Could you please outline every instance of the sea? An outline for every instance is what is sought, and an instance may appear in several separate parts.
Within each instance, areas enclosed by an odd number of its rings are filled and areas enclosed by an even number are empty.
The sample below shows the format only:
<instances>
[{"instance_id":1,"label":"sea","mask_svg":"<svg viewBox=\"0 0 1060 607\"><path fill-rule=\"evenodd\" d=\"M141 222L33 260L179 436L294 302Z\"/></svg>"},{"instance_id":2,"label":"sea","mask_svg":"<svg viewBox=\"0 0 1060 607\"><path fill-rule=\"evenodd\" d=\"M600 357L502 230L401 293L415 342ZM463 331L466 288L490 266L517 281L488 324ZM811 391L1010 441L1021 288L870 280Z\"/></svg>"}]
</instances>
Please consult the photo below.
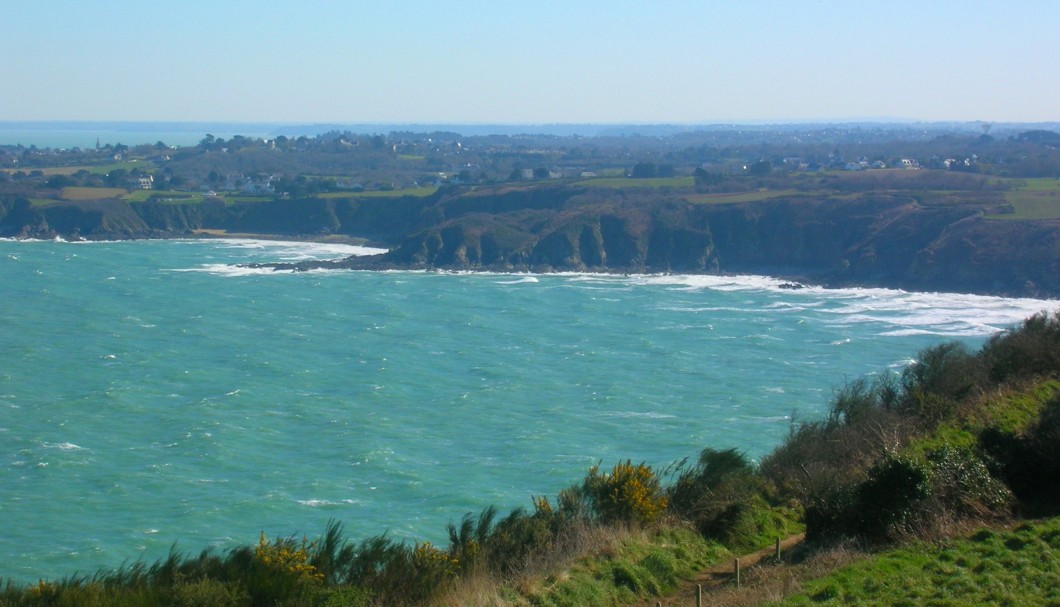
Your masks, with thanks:
<instances>
[{"instance_id":1,"label":"sea","mask_svg":"<svg viewBox=\"0 0 1060 607\"><path fill-rule=\"evenodd\" d=\"M83 242L0 240L0 578L24 584L164 558L172 550L189 554L253 544L259 537L318 536L332 519L342 522L351 541L383 534L404 541L445 541L445 524L493 505L503 513L579 482L591 466L630 460L663 469L708 447L739 449L755 460L770 452L798 422L821 418L834 391L849 380L904 370L922 348L950 339L975 347L1035 312L1057 310L1057 301L874 289L785 288L783 281L761 276L638 275L324 271L288 273L245 267L246 263L335 258L374 251L345 245L256 240L202 239Z\"/></svg>"}]
</instances>

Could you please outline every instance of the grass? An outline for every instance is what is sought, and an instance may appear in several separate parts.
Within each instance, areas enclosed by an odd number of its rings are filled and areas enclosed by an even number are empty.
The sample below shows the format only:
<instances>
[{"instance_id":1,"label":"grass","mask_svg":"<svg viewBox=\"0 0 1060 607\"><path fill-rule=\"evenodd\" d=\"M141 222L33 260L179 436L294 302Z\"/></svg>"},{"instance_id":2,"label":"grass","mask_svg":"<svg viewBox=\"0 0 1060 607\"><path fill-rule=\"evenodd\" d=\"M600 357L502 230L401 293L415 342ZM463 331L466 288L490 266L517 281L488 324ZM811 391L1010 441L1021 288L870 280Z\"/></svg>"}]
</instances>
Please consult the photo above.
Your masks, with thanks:
<instances>
[{"instance_id":1,"label":"grass","mask_svg":"<svg viewBox=\"0 0 1060 607\"><path fill-rule=\"evenodd\" d=\"M1015 212L998 214L988 216L989 219L1030 221L1056 219L1060 218L1060 192L1045 190L1031 191L1022 190L1007 193L1005 197Z\"/></svg>"},{"instance_id":2,"label":"grass","mask_svg":"<svg viewBox=\"0 0 1060 607\"><path fill-rule=\"evenodd\" d=\"M574 185L591 187L610 188L647 188L652 189L675 188L690 188L694 186L694 177L686 177L650 178L606 177L593 178L575 182Z\"/></svg>"},{"instance_id":3,"label":"grass","mask_svg":"<svg viewBox=\"0 0 1060 607\"><path fill-rule=\"evenodd\" d=\"M200 193L181 191L151 190L134 190L121 198L126 202L134 203L145 202L152 199L169 204L197 204L202 202L204 196Z\"/></svg>"},{"instance_id":4,"label":"grass","mask_svg":"<svg viewBox=\"0 0 1060 607\"><path fill-rule=\"evenodd\" d=\"M932 434L914 441L909 447L911 454L921 456L946 446L962 449L972 449L976 446L979 433L989 427L1008 432L1020 432L1038 418L1048 402L1060 394L1060 380L1046 380L1021 389L1011 389L990 393L983 397L978 405L959 419L942 423Z\"/></svg>"},{"instance_id":5,"label":"grass","mask_svg":"<svg viewBox=\"0 0 1060 607\"><path fill-rule=\"evenodd\" d=\"M757 190L759 191L729 193L707 194L700 194L687 196L686 199L690 202L698 204L715 204L736 203L755 202L774 198L797 195L806 193L795 190Z\"/></svg>"},{"instance_id":6,"label":"grass","mask_svg":"<svg viewBox=\"0 0 1060 607\"><path fill-rule=\"evenodd\" d=\"M1023 183L1020 189L1031 192L1053 192L1060 193L1060 179L1054 178L1029 178L1021 180Z\"/></svg>"},{"instance_id":7,"label":"grass","mask_svg":"<svg viewBox=\"0 0 1060 607\"><path fill-rule=\"evenodd\" d=\"M800 592L776 604L783 607L838 605L926 605L949 606L978 605L1060 605L1060 560L1056 554L1060 549L1060 517L1047 520L1024 524L1011 531L1001 532L982 530L969 537L940 543L918 543L859 561L825 577L806 583Z\"/></svg>"},{"instance_id":8,"label":"grass","mask_svg":"<svg viewBox=\"0 0 1060 607\"><path fill-rule=\"evenodd\" d=\"M124 188L86 187L81 187L73 186L62 188L60 195L61 200L76 201L81 201L117 198L125 196L128 191Z\"/></svg>"},{"instance_id":9,"label":"grass","mask_svg":"<svg viewBox=\"0 0 1060 607\"><path fill-rule=\"evenodd\" d=\"M512 604L528 604L538 606L558 607L590 605L626 605L646 595L658 596L674 589L681 580L690 578L700 570L729 556L729 551L717 544L706 540L691 530L683 529L669 529L655 533L640 532L604 539L594 554L532 582L524 582L500 593L509 595Z\"/></svg>"},{"instance_id":10,"label":"grass","mask_svg":"<svg viewBox=\"0 0 1060 607\"><path fill-rule=\"evenodd\" d=\"M1020 180L1014 180L1017 188L1005 194L1006 201L1012 208L1012 212L1002 213L987 216L988 219L1019 221L1035 221L1055 219L1060 219L1060 179L1048 178L1032 178Z\"/></svg>"},{"instance_id":11,"label":"grass","mask_svg":"<svg viewBox=\"0 0 1060 607\"><path fill-rule=\"evenodd\" d=\"M1054 379L1043 381L1026 390L1019 391L993 399L983 412L988 418L988 423L981 423L979 429L988 425L992 425L1003 431L1012 432L1021 431L1038 418L1048 402L1060 395L1060 381Z\"/></svg>"},{"instance_id":12,"label":"grass","mask_svg":"<svg viewBox=\"0 0 1060 607\"><path fill-rule=\"evenodd\" d=\"M389 190L368 191L360 192L331 192L318 195L320 198L329 199L356 198L394 198L406 196L419 197L426 197L435 193L438 189L433 186L423 186L423 187Z\"/></svg>"}]
</instances>

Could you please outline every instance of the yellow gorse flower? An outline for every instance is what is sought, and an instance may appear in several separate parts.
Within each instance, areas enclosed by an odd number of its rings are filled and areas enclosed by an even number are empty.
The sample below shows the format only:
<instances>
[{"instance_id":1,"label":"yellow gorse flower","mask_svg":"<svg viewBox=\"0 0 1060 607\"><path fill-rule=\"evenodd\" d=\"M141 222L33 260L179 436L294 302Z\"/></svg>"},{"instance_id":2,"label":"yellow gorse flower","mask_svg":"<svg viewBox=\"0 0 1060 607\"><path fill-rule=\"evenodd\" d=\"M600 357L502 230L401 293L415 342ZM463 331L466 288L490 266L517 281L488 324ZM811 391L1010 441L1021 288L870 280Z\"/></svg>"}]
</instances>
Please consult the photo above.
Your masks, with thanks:
<instances>
[{"instance_id":1,"label":"yellow gorse flower","mask_svg":"<svg viewBox=\"0 0 1060 607\"><path fill-rule=\"evenodd\" d=\"M634 465L629 460L616 464L610 473L600 473L598 465L592 467L587 478L587 485L592 493L598 509L607 516L616 516L643 523L647 523L657 520L664 512L668 505L668 501L653 470L645 464Z\"/></svg>"},{"instance_id":2,"label":"yellow gorse flower","mask_svg":"<svg viewBox=\"0 0 1060 607\"><path fill-rule=\"evenodd\" d=\"M311 544L304 536L300 545L291 540L279 540L269 543L263 531L255 550L255 560L274 571L281 572L314 581L322 581L324 576L316 570L315 566L310 563L310 553L315 546L315 542Z\"/></svg>"}]
</instances>

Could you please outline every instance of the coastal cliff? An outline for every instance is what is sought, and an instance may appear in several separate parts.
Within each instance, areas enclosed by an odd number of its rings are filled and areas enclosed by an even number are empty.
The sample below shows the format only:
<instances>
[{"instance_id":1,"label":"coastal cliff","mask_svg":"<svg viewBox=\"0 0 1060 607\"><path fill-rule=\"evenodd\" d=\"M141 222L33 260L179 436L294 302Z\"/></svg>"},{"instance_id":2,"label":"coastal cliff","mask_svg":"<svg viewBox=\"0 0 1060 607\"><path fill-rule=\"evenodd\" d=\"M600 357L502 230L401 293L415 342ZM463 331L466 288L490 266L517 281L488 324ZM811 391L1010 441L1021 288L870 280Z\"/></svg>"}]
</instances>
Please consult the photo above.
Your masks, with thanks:
<instances>
[{"instance_id":1,"label":"coastal cliff","mask_svg":"<svg viewBox=\"0 0 1060 607\"><path fill-rule=\"evenodd\" d=\"M707 204L665 192L597 189L562 185L470 189L446 188L426 197L277 199L273 201L227 205L215 199L193 204L154 201L132 203L110 200L63 204L35 205L25 198L0 199L0 235L25 237L138 238L186 236L201 228L304 238L338 234L366 238L391 250L387 254L330 262L331 268L423 268L456 270L729 273L756 273L836 286L855 285L1045 297L1060 297L1060 220L1009 221L990 218L993 208L991 199L970 204L924 203L909 195L870 193L842 196L788 195L755 202Z\"/></svg>"}]
</instances>

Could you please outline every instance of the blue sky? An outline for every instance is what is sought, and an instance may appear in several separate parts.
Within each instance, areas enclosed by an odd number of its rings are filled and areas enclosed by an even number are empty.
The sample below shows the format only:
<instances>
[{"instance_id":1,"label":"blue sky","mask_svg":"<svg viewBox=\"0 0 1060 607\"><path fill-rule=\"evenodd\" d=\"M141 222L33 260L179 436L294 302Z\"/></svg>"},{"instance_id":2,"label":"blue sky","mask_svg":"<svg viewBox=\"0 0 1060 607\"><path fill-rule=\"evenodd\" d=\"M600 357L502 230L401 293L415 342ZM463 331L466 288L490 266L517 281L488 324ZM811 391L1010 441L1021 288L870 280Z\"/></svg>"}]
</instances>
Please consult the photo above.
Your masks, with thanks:
<instances>
[{"instance_id":1,"label":"blue sky","mask_svg":"<svg viewBox=\"0 0 1060 607\"><path fill-rule=\"evenodd\" d=\"M1006 122L1060 121L1060 2L904 1L582 1L391 1L185 0L177 2L40 0L6 3L0 23L0 120L71 120L463 123L467 124L780 122L877 118Z\"/></svg>"}]
</instances>

